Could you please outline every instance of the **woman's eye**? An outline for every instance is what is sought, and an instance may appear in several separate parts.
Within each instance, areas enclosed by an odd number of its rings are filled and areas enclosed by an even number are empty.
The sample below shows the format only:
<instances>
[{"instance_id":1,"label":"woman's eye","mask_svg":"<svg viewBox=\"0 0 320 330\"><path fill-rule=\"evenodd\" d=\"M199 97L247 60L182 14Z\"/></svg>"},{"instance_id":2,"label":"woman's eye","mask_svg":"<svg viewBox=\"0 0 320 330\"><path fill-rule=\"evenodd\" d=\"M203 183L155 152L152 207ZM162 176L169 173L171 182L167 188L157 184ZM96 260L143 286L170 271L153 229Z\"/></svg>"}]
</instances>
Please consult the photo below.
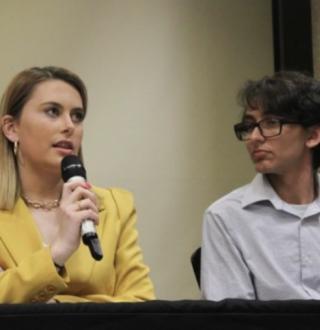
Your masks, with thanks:
<instances>
[{"instance_id":1,"label":"woman's eye","mask_svg":"<svg viewBox=\"0 0 320 330\"><path fill-rule=\"evenodd\" d=\"M56 117L58 116L60 112L58 108L56 107L51 107L49 108L48 108L44 111L51 117Z\"/></svg>"},{"instance_id":2,"label":"woman's eye","mask_svg":"<svg viewBox=\"0 0 320 330\"><path fill-rule=\"evenodd\" d=\"M85 115L84 111L80 110L76 110L78 111L74 111L71 115L73 122L79 123L83 121L85 116Z\"/></svg>"}]
</instances>

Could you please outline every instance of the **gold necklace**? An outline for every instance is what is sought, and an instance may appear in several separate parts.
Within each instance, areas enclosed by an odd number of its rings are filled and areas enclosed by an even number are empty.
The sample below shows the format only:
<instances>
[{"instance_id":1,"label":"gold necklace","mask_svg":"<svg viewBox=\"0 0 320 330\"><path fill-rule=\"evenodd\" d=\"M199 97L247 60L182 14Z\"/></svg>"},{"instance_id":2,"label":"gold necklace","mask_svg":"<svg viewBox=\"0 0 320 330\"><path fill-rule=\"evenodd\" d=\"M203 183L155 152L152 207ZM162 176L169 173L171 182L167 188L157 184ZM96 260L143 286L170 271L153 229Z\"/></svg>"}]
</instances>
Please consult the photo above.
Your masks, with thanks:
<instances>
[{"instance_id":1,"label":"gold necklace","mask_svg":"<svg viewBox=\"0 0 320 330\"><path fill-rule=\"evenodd\" d=\"M60 201L59 199L54 200L45 202L37 201L30 200L28 197L24 196L22 196L23 199L27 205L27 206L31 207L35 209L43 209L47 211L51 211L51 210L56 208L59 207Z\"/></svg>"}]
</instances>

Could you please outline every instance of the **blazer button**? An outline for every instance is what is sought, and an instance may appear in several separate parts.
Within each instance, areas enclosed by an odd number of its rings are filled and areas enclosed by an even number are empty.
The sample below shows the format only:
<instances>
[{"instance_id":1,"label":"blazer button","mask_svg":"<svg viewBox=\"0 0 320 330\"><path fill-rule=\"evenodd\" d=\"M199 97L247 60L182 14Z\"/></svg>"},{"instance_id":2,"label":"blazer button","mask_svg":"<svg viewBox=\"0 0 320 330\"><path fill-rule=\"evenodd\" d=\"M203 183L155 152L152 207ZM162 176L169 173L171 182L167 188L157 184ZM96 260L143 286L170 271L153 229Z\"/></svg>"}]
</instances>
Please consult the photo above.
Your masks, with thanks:
<instances>
[{"instance_id":1,"label":"blazer button","mask_svg":"<svg viewBox=\"0 0 320 330\"><path fill-rule=\"evenodd\" d=\"M47 294L45 292L41 291L38 295L40 301L43 301L47 299Z\"/></svg>"},{"instance_id":2,"label":"blazer button","mask_svg":"<svg viewBox=\"0 0 320 330\"><path fill-rule=\"evenodd\" d=\"M55 293L57 290L57 288L56 287L52 285L48 285L46 288L47 292L51 293Z\"/></svg>"}]
</instances>

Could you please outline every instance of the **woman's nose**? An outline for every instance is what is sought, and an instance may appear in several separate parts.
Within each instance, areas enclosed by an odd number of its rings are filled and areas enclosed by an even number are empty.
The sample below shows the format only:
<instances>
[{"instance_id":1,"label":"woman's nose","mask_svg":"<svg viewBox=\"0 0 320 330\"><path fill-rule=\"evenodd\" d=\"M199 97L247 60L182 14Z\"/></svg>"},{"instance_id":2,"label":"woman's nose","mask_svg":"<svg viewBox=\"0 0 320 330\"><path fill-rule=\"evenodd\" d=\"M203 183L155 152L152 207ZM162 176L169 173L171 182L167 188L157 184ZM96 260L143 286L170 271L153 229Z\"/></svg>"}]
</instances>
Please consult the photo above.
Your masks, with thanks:
<instances>
[{"instance_id":1,"label":"woman's nose","mask_svg":"<svg viewBox=\"0 0 320 330\"><path fill-rule=\"evenodd\" d=\"M68 115L65 115L63 118L63 125L64 131L73 131L75 126L73 120L72 122L72 118Z\"/></svg>"}]
</instances>

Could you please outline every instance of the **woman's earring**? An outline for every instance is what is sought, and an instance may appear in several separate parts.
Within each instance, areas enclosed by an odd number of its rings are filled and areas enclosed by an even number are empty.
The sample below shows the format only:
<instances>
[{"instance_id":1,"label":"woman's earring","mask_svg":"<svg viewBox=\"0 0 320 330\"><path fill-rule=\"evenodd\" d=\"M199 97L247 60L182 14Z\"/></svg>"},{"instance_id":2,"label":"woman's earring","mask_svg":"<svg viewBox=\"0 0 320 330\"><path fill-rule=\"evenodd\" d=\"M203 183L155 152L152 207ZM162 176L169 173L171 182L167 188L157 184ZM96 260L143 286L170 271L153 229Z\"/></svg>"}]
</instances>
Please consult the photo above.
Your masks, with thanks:
<instances>
[{"instance_id":1,"label":"woman's earring","mask_svg":"<svg viewBox=\"0 0 320 330\"><path fill-rule=\"evenodd\" d=\"M18 141L14 141L14 146L13 151L15 156L17 156L18 148Z\"/></svg>"}]
</instances>

